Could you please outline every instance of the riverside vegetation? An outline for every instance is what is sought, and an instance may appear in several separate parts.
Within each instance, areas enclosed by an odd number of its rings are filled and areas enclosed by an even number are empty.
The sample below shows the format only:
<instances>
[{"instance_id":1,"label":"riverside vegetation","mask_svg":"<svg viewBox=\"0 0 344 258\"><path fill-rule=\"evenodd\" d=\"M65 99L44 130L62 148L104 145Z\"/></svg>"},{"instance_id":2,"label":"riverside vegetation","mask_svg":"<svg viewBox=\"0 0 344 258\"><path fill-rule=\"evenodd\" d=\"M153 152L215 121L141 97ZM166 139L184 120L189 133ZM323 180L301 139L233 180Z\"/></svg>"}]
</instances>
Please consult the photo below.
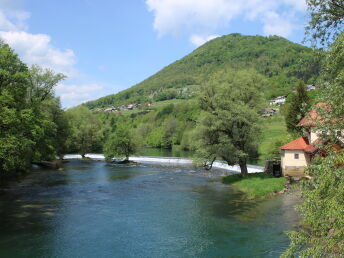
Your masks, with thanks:
<instances>
[{"instance_id":1,"label":"riverside vegetation","mask_svg":"<svg viewBox=\"0 0 344 258\"><path fill-rule=\"evenodd\" d=\"M61 108L59 99L54 96L53 91L53 87L60 81L64 79L64 75L55 73L52 71L43 69L37 66L33 66L30 68L22 62L9 46L0 41L0 180L2 180L27 171L31 168L31 163L54 159L58 155L63 155L66 150L66 144L68 133L68 122L65 113Z\"/></svg>"},{"instance_id":2,"label":"riverside vegetation","mask_svg":"<svg viewBox=\"0 0 344 258\"><path fill-rule=\"evenodd\" d=\"M331 112L322 111L321 115L337 123L326 123L319 125L319 130L326 130L333 141L337 130L343 129L344 105L344 36L343 32L344 6L337 0L308 0L307 4L311 14L311 19L307 32L313 40L319 40L325 49L308 48L279 37L243 36L239 34L233 34L212 40L140 84L117 94L108 96L65 111L61 109L59 99L54 96L53 88L65 76L36 66L29 67L23 63L8 45L0 42L0 178L3 180L28 171L33 163L52 160L66 153L79 153L84 156L88 152L104 152L108 159L119 155L127 158L134 149L134 142L126 139L142 139L133 141L137 144L153 147L180 148L197 152L196 159L208 167L215 158L221 158L229 164L241 161L242 175L247 176L245 165L248 160L275 156L278 143L285 141L288 124L289 133L294 134L291 124L295 124L293 112L306 112L306 108L313 102L322 101L331 106ZM303 227L300 231L290 232L291 246L284 256L320 257L344 254L344 216L342 212L344 205L343 178L343 151L329 153L326 158L318 159L306 172L313 178L303 184L303 202L299 208ZM269 99L279 95L290 95L281 115L263 120L259 116ZM96 108L117 105L140 103L140 108L119 113L95 112ZM317 83L321 89L307 99L303 84ZM229 178L223 180L246 189L249 181L245 180L238 181ZM229 102L232 92L236 98ZM284 114L291 119L283 120ZM293 110L294 104L301 108ZM291 93L294 88L298 89L296 93Z\"/></svg>"}]
</instances>

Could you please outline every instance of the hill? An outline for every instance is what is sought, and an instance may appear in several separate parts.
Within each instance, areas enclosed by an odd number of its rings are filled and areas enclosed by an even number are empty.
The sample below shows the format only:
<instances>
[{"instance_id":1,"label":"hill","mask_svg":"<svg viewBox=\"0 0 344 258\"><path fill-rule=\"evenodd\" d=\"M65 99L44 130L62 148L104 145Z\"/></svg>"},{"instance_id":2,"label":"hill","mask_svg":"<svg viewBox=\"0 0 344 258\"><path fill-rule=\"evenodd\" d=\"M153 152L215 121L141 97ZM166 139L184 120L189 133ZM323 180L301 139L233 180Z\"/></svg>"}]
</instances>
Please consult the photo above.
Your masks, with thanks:
<instances>
[{"instance_id":1,"label":"hill","mask_svg":"<svg viewBox=\"0 0 344 258\"><path fill-rule=\"evenodd\" d=\"M94 101L87 102L86 105L90 109L134 103L154 102L172 99L183 99L192 98L199 85L201 85L215 72L229 67L237 70L251 68L256 70L267 78L267 84L264 92L267 99L280 95L288 94L298 81L302 80L306 83L313 83L319 74L320 66L320 62L319 58L312 49L292 42L281 37L275 36L264 37L262 36L244 36L240 34L232 34L220 37L206 43L185 57L173 63L142 82L128 89L116 94L106 96Z\"/></svg>"}]
</instances>

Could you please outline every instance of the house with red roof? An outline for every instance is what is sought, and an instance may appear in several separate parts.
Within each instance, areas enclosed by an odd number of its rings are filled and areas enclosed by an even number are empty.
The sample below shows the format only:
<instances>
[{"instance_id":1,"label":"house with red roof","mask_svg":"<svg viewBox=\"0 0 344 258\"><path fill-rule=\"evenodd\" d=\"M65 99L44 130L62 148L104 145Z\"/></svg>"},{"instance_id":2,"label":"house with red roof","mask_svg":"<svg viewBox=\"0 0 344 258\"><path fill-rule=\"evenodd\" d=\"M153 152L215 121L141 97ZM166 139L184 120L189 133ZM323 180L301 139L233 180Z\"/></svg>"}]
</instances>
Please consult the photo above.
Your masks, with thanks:
<instances>
[{"instance_id":1,"label":"house with red roof","mask_svg":"<svg viewBox=\"0 0 344 258\"><path fill-rule=\"evenodd\" d=\"M322 108L329 109L328 105L325 103L318 103L315 108L310 111L298 124L297 127L301 127L304 129L305 135L294 140L280 147L281 151L281 166L282 172L284 176L295 176L299 177L304 175L304 169L309 166L312 160L316 154L325 155L321 148L326 142L325 137L327 132L319 131L317 128L318 123L323 123L325 122L318 113L316 109ZM340 142L344 143L344 131L337 130L337 137ZM340 145L335 144L333 147L335 149L341 149Z\"/></svg>"}]
</instances>

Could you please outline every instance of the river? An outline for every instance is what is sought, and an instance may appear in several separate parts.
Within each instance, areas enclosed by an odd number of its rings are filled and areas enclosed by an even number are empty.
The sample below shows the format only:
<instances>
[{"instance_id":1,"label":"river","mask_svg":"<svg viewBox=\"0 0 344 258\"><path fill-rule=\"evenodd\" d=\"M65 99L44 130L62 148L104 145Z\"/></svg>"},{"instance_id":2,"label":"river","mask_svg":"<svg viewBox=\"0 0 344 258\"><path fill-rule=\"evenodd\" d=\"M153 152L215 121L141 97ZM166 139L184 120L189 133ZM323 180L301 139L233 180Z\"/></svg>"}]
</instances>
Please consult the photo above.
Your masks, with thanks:
<instances>
[{"instance_id":1,"label":"river","mask_svg":"<svg viewBox=\"0 0 344 258\"><path fill-rule=\"evenodd\" d=\"M84 161L74 160L64 164L63 170L50 170L36 169L24 179L0 190L0 257L184 257L277 257L289 246L289 241L284 232L292 229L297 222L297 216L293 207L298 200L297 196L292 194L281 195L265 201L246 201L241 193L219 181L218 173L209 174L191 167L147 164L136 166L124 166L108 164L102 161Z\"/></svg>"}]
</instances>

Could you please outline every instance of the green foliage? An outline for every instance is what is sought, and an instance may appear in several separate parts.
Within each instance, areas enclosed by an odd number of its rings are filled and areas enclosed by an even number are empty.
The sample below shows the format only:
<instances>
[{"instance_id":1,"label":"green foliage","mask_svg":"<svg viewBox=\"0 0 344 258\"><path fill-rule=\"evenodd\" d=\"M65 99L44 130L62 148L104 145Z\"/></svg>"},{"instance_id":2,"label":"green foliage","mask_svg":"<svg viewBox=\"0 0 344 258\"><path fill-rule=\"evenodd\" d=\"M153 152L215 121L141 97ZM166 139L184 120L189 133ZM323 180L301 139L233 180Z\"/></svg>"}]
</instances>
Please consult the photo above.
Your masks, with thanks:
<instances>
[{"instance_id":1,"label":"green foliage","mask_svg":"<svg viewBox=\"0 0 344 258\"><path fill-rule=\"evenodd\" d=\"M223 178L223 183L232 185L236 187L236 188L244 193L246 197L250 199L255 198L263 198L274 193L281 191L285 186L286 182L286 178L282 177L278 178L273 177L265 173L254 173L247 176L249 177L244 178L239 174L235 174L227 176Z\"/></svg>"},{"instance_id":2,"label":"green foliage","mask_svg":"<svg viewBox=\"0 0 344 258\"><path fill-rule=\"evenodd\" d=\"M344 206L344 151L335 152L328 149L328 155L324 158L318 158L306 171L312 178L304 183L302 187L302 192L304 201L299 207L303 227L298 231L289 232L291 243L290 247L284 255L284 257L292 257L296 256L305 257L341 257L344 252L344 212L343 214ZM329 132L330 140L334 140L337 130L344 130L344 105L343 101L344 97L344 33L341 33L331 47L327 57L327 64L324 78L328 78L322 90L323 101L327 103L326 107L317 110L323 119L319 124L317 130Z\"/></svg>"},{"instance_id":3,"label":"green foliage","mask_svg":"<svg viewBox=\"0 0 344 258\"><path fill-rule=\"evenodd\" d=\"M311 41L315 46L318 41L321 44L326 46L331 41L336 39L337 35L343 31L344 19L344 5L342 1L334 0L307 0L308 9L311 18L307 27L306 28L306 34Z\"/></svg>"},{"instance_id":4,"label":"green foliage","mask_svg":"<svg viewBox=\"0 0 344 258\"><path fill-rule=\"evenodd\" d=\"M280 159L281 157L281 151L280 147L289 142L292 140L291 138L285 135L284 136L279 138L271 139L269 146L269 151L267 157L269 159Z\"/></svg>"},{"instance_id":5,"label":"green foliage","mask_svg":"<svg viewBox=\"0 0 344 258\"><path fill-rule=\"evenodd\" d=\"M262 136L259 143L259 150L260 158L258 162L259 165L264 165L266 159L276 158L280 158L280 151L279 147L288 142L287 139L291 138L290 137L287 131L284 117L280 115L264 118L262 124ZM283 143L280 145L278 144Z\"/></svg>"},{"instance_id":6,"label":"green foliage","mask_svg":"<svg viewBox=\"0 0 344 258\"><path fill-rule=\"evenodd\" d=\"M34 64L29 70L30 75L27 93L27 97L31 103L40 103L45 100L53 98L54 94L53 89L61 80L65 80L66 76L60 73L56 73L49 69L44 69Z\"/></svg>"},{"instance_id":7,"label":"green foliage","mask_svg":"<svg viewBox=\"0 0 344 258\"><path fill-rule=\"evenodd\" d=\"M59 100L54 97L53 88L65 76L34 66L29 69L8 46L0 41L0 180L14 176L19 173L25 172L30 169L32 162L48 161L54 159L56 155L64 152L66 133L59 133L58 129L62 129L65 123L64 113L60 106Z\"/></svg>"},{"instance_id":8,"label":"green foliage","mask_svg":"<svg viewBox=\"0 0 344 258\"><path fill-rule=\"evenodd\" d=\"M147 141L147 144L152 147L163 147L163 141L164 131L162 127L157 127L153 129L149 134L146 141Z\"/></svg>"},{"instance_id":9,"label":"green foliage","mask_svg":"<svg viewBox=\"0 0 344 258\"><path fill-rule=\"evenodd\" d=\"M288 100L286 104L287 104L286 121L287 128L290 133L294 133L300 130L300 129L295 126L299 123L299 122L307 113L309 109L309 103L310 101L305 84L301 82L302 83L299 83L296 89L296 94L291 95Z\"/></svg>"},{"instance_id":10,"label":"green foliage","mask_svg":"<svg viewBox=\"0 0 344 258\"><path fill-rule=\"evenodd\" d=\"M84 106L79 106L72 109L67 110L67 114L70 126L70 136L68 140L69 146L69 151L81 154L83 158L87 153L93 152L97 152L102 150L102 143L104 136L104 132L99 118L88 109Z\"/></svg>"},{"instance_id":11,"label":"green foliage","mask_svg":"<svg viewBox=\"0 0 344 258\"><path fill-rule=\"evenodd\" d=\"M180 144L180 146L182 150L191 151L195 149L195 144L194 146L195 138L194 140L195 134L194 130L184 131Z\"/></svg>"},{"instance_id":12,"label":"green foliage","mask_svg":"<svg viewBox=\"0 0 344 258\"><path fill-rule=\"evenodd\" d=\"M31 130L31 122L33 119L32 113L28 106L25 98L26 96L26 86L28 82L28 70L25 64L21 62L17 55L5 44L0 41L0 129L0 177L2 178L11 176L15 171L25 171L29 168L31 159L31 150L34 144L34 142L30 140ZM29 129L24 126L29 124Z\"/></svg>"},{"instance_id":13,"label":"green foliage","mask_svg":"<svg viewBox=\"0 0 344 258\"><path fill-rule=\"evenodd\" d=\"M320 159L310 166L307 172L312 178L308 181L304 181L302 189L303 193L304 201L298 208L301 214L302 230L290 232L288 234L291 239L291 244L290 248L283 256L288 257L295 255L302 257L340 257L344 252L344 211L344 167L337 166L344 163L344 151L337 153L333 152L325 158Z\"/></svg>"},{"instance_id":14,"label":"green foliage","mask_svg":"<svg viewBox=\"0 0 344 258\"><path fill-rule=\"evenodd\" d=\"M51 136L52 144L53 151L51 159L54 159L56 155L62 158L64 154L68 154L68 140L70 133L70 128L68 118L66 113L61 107L60 100L56 98L48 100L41 104L42 110L45 114L46 119L53 121L54 125L52 127L53 131ZM48 160L50 159L45 159Z\"/></svg>"},{"instance_id":15,"label":"green foliage","mask_svg":"<svg viewBox=\"0 0 344 258\"><path fill-rule=\"evenodd\" d=\"M176 98L178 94L176 89L168 89L164 90L158 93L154 96L154 100L157 101L162 101L171 99L175 99Z\"/></svg>"},{"instance_id":16,"label":"green foliage","mask_svg":"<svg viewBox=\"0 0 344 258\"><path fill-rule=\"evenodd\" d=\"M141 83L131 88L114 95L110 95L85 104L90 108L104 107L112 105L118 106L123 104L136 103L142 103L150 101L154 98L160 100L178 97L174 95L184 88L190 90L182 96L188 98L196 94L200 87L212 76L219 71L229 69L253 69L262 75L267 79L262 89L267 99L277 96L289 94L292 87L297 84L300 80L311 83L318 77L321 66L321 61L322 56L315 51L306 47L289 41L283 38L275 36L266 37L258 36L243 36L239 34L232 34L220 37L205 44L200 47L187 56L175 62Z\"/></svg>"},{"instance_id":17,"label":"green foliage","mask_svg":"<svg viewBox=\"0 0 344 258\"><path fill-rule=\"evenodd\" d=\"M336 134L337 130L344 129L344 85L344 31L338 37L336 41L331 45L328 55L325 70L327 72L324 78L326 80L321 91L322 99L323 102L327 103L330 108L331 106L331 112L328 112L328 108L321 108L317 110L322 117L327 121L335 121L335 123L323 123L318 125L319 130L326 130L333 138Z\"/></svg>"},{"instance_id":18,"label":"green foliage","mask_svg":"<svg viewBox=\"0 0 344 258\"><path fill-rule=\"evenodd\" d=\"M198 158L203 161L204 167L211 168L215 159L220 158L225 161L230 165L239 163L242 175L247 177L247 170L246 163L248 159L257 153L257 145L260 132L259 119L262 106L262 98L260 90L264 83L263 77L252 70L242 71L236 71L228 70L217 74L209 80L208 84L204 87L199 99L200 107L203 111L197 127L197 150Z\"/></svg>"},{"instance_id":19,"label":"green foliage","mask_svg":"<svg viewBox=\"0 0 344 258\"><path fill-rule=\"evenodd\" d=\"M164 106L161 111L158 112L156 116L156 120L164 118L168 115L172 113L174 109L174 104L169 104L165 106Z\"/></svg>"},{"instance_id":20,"label":"green foliage","mask_svg":"<svg viewBox=\"0 0 344 258\"><path fill-rule=\"evenodd\" d=\"M107 161L111 161L114 157L123 157L126 159L124 160L129 160L129 155L135 153L135 152L137 148L136 140L131 131L131 128L127 125L122 123L117 126L116 131L109 136L104 145L104 149L103 150L105 157Z\"/></svg>"}]
</instances>

